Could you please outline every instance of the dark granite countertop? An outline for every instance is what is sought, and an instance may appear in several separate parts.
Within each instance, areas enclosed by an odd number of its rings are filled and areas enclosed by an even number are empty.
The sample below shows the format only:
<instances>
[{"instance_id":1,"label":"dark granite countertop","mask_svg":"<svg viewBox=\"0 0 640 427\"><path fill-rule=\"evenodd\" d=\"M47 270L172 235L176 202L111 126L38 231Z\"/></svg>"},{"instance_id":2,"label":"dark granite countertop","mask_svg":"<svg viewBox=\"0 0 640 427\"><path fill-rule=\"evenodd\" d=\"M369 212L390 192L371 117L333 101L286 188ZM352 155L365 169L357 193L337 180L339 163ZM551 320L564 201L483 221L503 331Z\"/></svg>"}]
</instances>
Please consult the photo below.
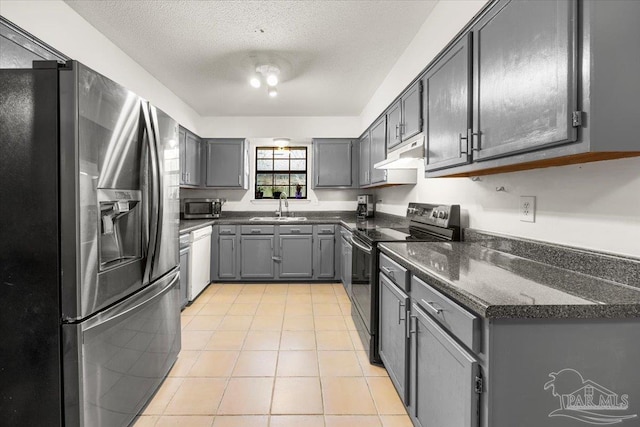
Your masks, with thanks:
<instances>
[{"instance_id":1,"label":"dark granite countertop","mask_svg":"<svg viewBox=\"0 0 640 427\"><path fill-rule=\"evenodd\" d=\"M294 217L306 217L307 219L303 221L249 221L253 217L270 217L274 216L272 211L265 212L253 211L228 211L222 213L220 218L216 219L186 220L180 219L180 233L183 234L208 225L224 224L239 225L241 224L264 225L319 224L339 224L351 230L361 226L371 227L375 226L380 227L406 227L409 221L404 217L381 213L376 213L375 217L362 221L357 220L355 212L349 211L296 211Z\"/></svg>"},{"instance_id":2,"label":"dark granite countertop","mask_svg":"<svg viewBox=\"0 0 640 427\"><path fill-rule=\"evenodd\" d=\"M567 269L554 266L467 242L441 242L437 243L385 243L378 245L384 253L410 270L413 274L478 314L489 319L552 318L605 318L640 317L640 288L618 283Z\"/></svg>"}]
</instances>

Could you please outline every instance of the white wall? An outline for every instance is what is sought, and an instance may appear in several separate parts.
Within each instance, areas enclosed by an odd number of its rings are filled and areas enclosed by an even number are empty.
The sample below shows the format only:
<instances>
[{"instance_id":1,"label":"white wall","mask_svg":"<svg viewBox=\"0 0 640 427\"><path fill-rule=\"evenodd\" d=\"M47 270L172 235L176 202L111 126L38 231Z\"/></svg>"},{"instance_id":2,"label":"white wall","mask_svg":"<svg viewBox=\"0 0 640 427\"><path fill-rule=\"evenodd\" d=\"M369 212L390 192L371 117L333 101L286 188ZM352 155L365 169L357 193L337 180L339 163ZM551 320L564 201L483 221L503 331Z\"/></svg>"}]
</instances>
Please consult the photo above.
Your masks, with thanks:
<instances>
[{"instance_id":1,"label":"white wall","mask_svg":"<svg viewBox=\"0 0 640 427\"><path fill-rule=\"evenodd\" d=\"M238 137L267 138L282 137L300 139L341 137L358 137L361 132L360 125L360 117L353 117L204 117L201 122L200 135L204 137Z\"/></svg>"},{"instance_id":2,"label":"white wall","mask_svg":"<svg viewBox=\"0 0 640 427\"><path fill-rule=\"evenodd\" d=\"M255 162L255 148L259 146L274 146L272 138L251 138L249 146L251 171L249 190L198 190L181 189L181 199L188 198L226 198L227 202L223 207L223 211L275 211L278 207L278 200L268 199L254 200L255 176L254 168ZM289 210L293 212L300 211L332 211L347 210L355 212L356 206L356 197L360 190L334 190L324 189L315 190L308 188L307 200L289 200ZM308 182L311 182L313 174L313 152L310 138L292 139L290 146L307 146Z\"/></svg>"}]
</instances>

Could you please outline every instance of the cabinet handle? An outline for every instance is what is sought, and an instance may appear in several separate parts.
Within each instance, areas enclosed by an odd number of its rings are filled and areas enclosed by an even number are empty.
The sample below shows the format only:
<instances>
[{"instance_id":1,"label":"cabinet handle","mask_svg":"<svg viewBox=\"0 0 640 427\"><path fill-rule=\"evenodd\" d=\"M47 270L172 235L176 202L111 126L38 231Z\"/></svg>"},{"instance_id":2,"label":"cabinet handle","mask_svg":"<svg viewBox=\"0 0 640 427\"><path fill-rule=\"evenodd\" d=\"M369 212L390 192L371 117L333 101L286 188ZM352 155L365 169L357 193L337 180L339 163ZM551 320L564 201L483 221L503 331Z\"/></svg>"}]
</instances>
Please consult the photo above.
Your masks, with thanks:
<instances>
[{"instance_id":1,"label":"cabinet handle","mask_svg":"<svg viewBox=\"0 0 640 427\"><path fill-rule=\"evenodd\" d=\"M471 132L473 151L479 151L481 150L480 145L480 138L481 132ZM478 142L474 144L473 142L477 142L476 141ZM475 139L472 137L476 137Z\"/></svg>"},{"instance_id":2,"label":"cabinet handle","mask_svg":"<svg viewBox=\"0 0 640 427\"><path fill-rule=\"evenodd\" d=\"M395 127L395 139L397 140L399 137L399 124L396 124Z\"/></svg>"},{"instance_id":3,"label":"cabinet handle","mask_svg":"<svg viewBox=\"0 0 640 427\"><path fill-rule=\"evenodd\" d=\"M319 184L319 175L317 175L316 178L316 186L320 185Z\"/></svg>"},{"instance_id":4,"label":"cabinet handle","mask_svg":"<svg viewBox=\"0 0 640 427\"><path fill-rule=\"evenodd\" d=\"M388 275L393 278L395 278L394 276L394 272L395 270L384 266L380 266L381 270Z\"/></svg>"},{"instance_id":5,"label":"cabinet handle","mask_svg":"<svg viewBox=\"0 0 640 427\"><path fill-rule=\"evenodd\" d=\"M410 319L409 323L410 323L409 333L410 335L418 333L417 332L417 324L416 326L417 320L417 316L413 315L410 315ZM413 326L410 324L412 324L411 319L415 319L414 323L413 321Z\"/></svg>"},{"instance_id":6,"label":"cabinet handle","mask_svg":"<svg viewBox=\"0 0 640 427\"><path fill-rule=\"evenodd\" d=\"M235 240L236 239L232 240L232 251L235 250Z\"/></svg>"},{"instance_id":7,"label":"cabinet handle","mask_svg":"<svg viewBox=\"0 0 640 427\"><path fill-rule=\"evenodd\" d=\"M422 299L421 302L425 304L428 308L435 312L435 314L440 315L444 310L441 308L436 307L434 304L434 302L429 302Z\"/></svg>"},{"instance_id":8,"label":"cabinet handle","mask_svg":"<svg viewBox=\"0 0 640 427\"><path fill-rule=\"evenodd\" d=\"M241 175L238 175L238 185L242 185L242 182Z\"/></svg>"},{"instance_id":9,"label":"cabinet handle","mask_svg":"<svg viewBox=\"0 0 640 427\"><path fill-rule=\"evenodd\" d=\"M280 262L283 260L279 257L277 257L273 256L272 259L272 260L276 262Z\"/></svg>"},{"instance_id":10,"label":"cabinet handle","mask_svg":"<svg viewBox=\"0 0 640 427\"><path fill-rule=\"evenodd\" d=\"M253 234L260 234L261 231L258 229L252 229L251 232Z\"/></svg>"},{"instance_id":11,"label":"cabinet handle","mask_svg":"<svg viewBox=\"0 0 640 427\"><path fill-rule=\"evenodd\" d=\"M291 233L299 233L302 231L299 229L291 229Z\"/></svg>"},{"instance_id":12,"label":"cabinet handle","mask_svg":"<svg viewBox=\"0 0 640 427\"><path fill-rule=\"evenodd\" d=\"M398 324L401 324L402 321L406 321L406 318L403 318L402 315L402 308L407 306L406 305L406 304L399 301L398 302Z\"/></svg>"},{"instance_id":13,"label":"cabinet handle","mask_svg":"<svg viewBox=\"0 0 640 427\"><path fill-rule=\"evenodd\" d=\"M462 154L468 155L468 134L467 132L467 136L462 137L462 133L459 133L459 157L462 157ZM467 146L465 150L462 150L462 143L463 139L465 141Z\"/></svg>"}]
</instances>

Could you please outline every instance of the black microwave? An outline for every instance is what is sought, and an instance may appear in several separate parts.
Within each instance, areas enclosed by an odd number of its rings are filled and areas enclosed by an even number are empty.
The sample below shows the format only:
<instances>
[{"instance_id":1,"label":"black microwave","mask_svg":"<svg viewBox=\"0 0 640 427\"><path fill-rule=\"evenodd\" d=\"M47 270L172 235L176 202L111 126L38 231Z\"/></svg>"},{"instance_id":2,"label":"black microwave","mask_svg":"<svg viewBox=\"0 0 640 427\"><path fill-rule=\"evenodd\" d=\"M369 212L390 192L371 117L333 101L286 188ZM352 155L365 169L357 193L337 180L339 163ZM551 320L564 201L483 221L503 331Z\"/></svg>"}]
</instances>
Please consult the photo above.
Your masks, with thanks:
<instances>
[{"instance_id":1,"label":"black microwave","mask_svg":"<svg viewBox=\"0 0 640 427\"><path fill-rule=\"evenodd\" d=\"M220 216L222 204L224 203L224 199L184 199L184 219L206 219L219 218Z\"/></svg>"}]
</instances>

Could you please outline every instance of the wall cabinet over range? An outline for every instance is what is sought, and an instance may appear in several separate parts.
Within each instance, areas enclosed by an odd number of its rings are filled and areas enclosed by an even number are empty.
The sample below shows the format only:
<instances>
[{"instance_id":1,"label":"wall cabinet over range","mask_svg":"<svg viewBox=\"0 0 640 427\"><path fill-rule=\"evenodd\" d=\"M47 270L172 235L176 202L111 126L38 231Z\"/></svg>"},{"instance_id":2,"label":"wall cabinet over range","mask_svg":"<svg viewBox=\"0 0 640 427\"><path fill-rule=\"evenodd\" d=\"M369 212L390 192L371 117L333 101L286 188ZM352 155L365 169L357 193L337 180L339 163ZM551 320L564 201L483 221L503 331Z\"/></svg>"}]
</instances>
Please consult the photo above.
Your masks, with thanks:
<instances>
[{"instance_id":1,"label":"wall cabinet over range","mask_svg":"<svg viewBox=\"0 0 640 427\"><path fill-rule=\"evenodd\" d=\"M211 263L211 281L218 281L325 280L333 281L340 279L340 245L335 236L335 224L323 225L302 224L280 225L264 225L246 224L244 225L215 225L213 233Z\"/></svg>"}]
</instances>

